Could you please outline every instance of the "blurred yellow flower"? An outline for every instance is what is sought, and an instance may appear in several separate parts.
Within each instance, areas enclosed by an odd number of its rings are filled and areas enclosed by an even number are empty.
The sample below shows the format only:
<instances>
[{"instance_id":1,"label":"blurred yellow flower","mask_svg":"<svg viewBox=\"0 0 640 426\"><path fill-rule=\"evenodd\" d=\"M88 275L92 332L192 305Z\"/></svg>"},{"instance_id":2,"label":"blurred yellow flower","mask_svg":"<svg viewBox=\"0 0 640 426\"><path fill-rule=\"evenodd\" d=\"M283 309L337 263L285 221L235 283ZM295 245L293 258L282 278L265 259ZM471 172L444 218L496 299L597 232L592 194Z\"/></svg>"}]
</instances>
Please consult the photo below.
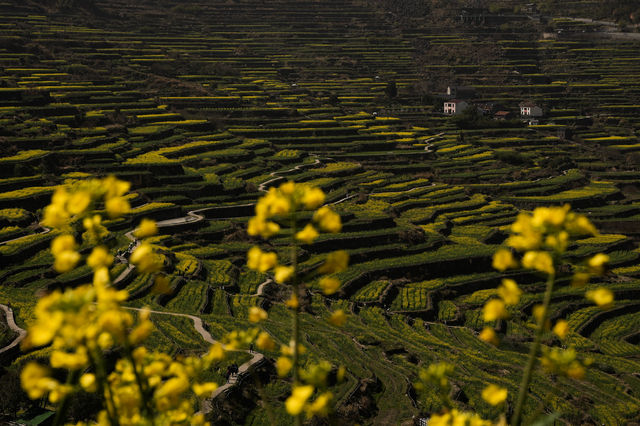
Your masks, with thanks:
<instances>
[{"instance_id":1,"label":"blurred yellow flower","mask_svg":"<svg viewBox=\"0 0 640 426\"><path fill-rule=\"evenodd\" d=\"M65 251L74 250L77 246L75 239L72 235L68 234L64 234L56 237L51 244L51 251L54 256L56 256Z\"/></svg>"},{"instance_id":2,"label":"blurred yellow flower","mask_svg":"<svg viewBox=\"0 0 640 426\"><path fill-rule=\"evenodd\" d=\"M95 392L97 389L96 378L94 374L90 373L85 373L80 377L79 382L82 388L87 392Z\"/></svg>"},{"instance_id":3,"label":"blurred yellow flower","mask_svg":"<svg viewBox=\"0 0 640 426\"><path fill-rule=\"evenodd\" d=\"M88 192L84 191L80 191L71 195L67 202L66 207L70 215L77 215L82 213L86 210L89 205L91 201L91 196Z\"/></svg>"},{"instance_id":4,"label":"blurred yellow flower","mask_svg":"<svg viewBox=\"0 0 640 426\"><path fill-rule=\"evenodd\" d=\"M257 323L267 319L268 317L268 313L263 309L256 306L253 306L249 308L249 312L248 317L249 321L253 323Z\"/></svg>"},{"instance_id":5,"label":"blurred yellow flower","mask_svg":"<svg viewBox=\"0 0 640 426\"><path fill-rule=\"evenodd\" d=\"M318 224L321 229L327 232L334 233L340 232L342 227L340 215L334 212L327 206L323 206L315 212L313 216L313 220Z\"/></svg>"},{"instance_id":6,"label":"blurred yellow flower","mask_svg":"<svg viewBox=\"0 0 640 426\"><path fill-rule=\"evenodd\" d=\"M507 397L508 393L507 389L498 386L493 384L489 384L482 392L482 397L485 401L494 406L499 404L505 401Z\"/></svg>"},{"instance_id":7,"label":"blurred yellow flower","mask_svg":"<svg viewBox=\"0 0 640 426\"><path fill-rule=\"evenodd\" d=\"M136 238L141 239L156 235L158 232L158 228L156 222L153 220L144 218L136 229L133 234Z\"/></svg>"},{"instance_id":8,"label":"blurred yellow flower","mask_svg":"<svg viewBox=\"0 0 640 426\"><path fill-rule=\"evenodd\" d=\"M555 271L553 263L553 260L548 252L542 251L529 251L525 253L522 259L522 265L526 268L534 269L549 274L554 274Z\"/></svg>"},{"instance_id":9,"label":"blurred yellow flower","mask_svg":"<svg viewBox=\"0 0 640 426\"><path fill-rule=\"evenodd\" d=\"M485 322L489 322L508 317L508 313L506 309L503 301L499 299L492 299L487 301L483 309L483 318Z\"/></svg>"},{"instance_id":10,"label":"blurred yellow flower","mask_svg":"<svg viewBox=\"0 0 640 426\"><path fill-rule=\"evenodd\" d=\"M264 350L268 351L272 351L275 350L275 343L274 341L269 334L269 333L262 331L258 336L256 340L256 344L258 348Z\"/></svg>"},{"instance_id":11,"label":"blurred yellow flower","mask_svg":"<svg viewBox=\"0 0 640 426\"><path fill-rule=\"evenodd\" d=\"M310 385L305 385L301 386L294 386L292 392L291 396L287 398L285 402L285 406L286 410L290 415L295 416L301 413L308 399L310 398L314 391L314 387Z\"/></svg>"},{"instance_id":12,"label":"blurred yellow flower","mask_svg":"<svg viewBox=\"0 0 640 426\"><path fill-rule=\"evenodd\" d=\"M510 250L504 249L500 249L493 255L493 261L492 266L496 269L500 271L504 271L510 268L518 268L518 262L514 258Z\"/></svg>"},{"instance_id":13,"label":"blurred yellow flower","mask_svg":"<svg viewBox=\"0 0 640 426\"><path fill-rule=\"evenodd\" d=\"M489 327L484 327L482 331L479 334L479 339L485 342L493 345L496 346L500 343L498 337L493 328Z\"/></svg>"},{"instance_id":14,"label":"blurred yellow flower","mask_svg":"<svg viewBox=\"0 0 640 426\"><path fill-rule=\"evenodd\" d=\"M276 266L274 269L274 277L277 283L285 283L289 281L293 275L294 271L294 268L289 266Z\"/></svg>"},{"instance_id":15,"label":"blurred yellow flower","mask_svg":"<svg viewBox=\"0 0 640 426\"><path fill-rule=\"evenodd\" d=\"M212 393L217 389L218 385L213 382L208 382L199 384L197 383L192 386L193 391L198 397L203 398L207 398L211 397Z\"/></svg>"},{"instance_id":16,"label":"blurred yellow flower","mask_svg":"<svg viewBox=\"0 0 640 426\"><path fill-rule=\"evenodd\" d=\"M295 237L296 239L305 243L310 244L317 238L319 234L311 224L307 224L302 230L296 233Z\"/></svg>"},{"instance_id":17,"label":"blurred yellow flower","mask_svg":"<svg viewBox=\"0 0 640 426\"><path fill-rule=\"evenodd\" d=\"M108 252L107 248L103 246L94 247L91 254L87 258L87 265L91 267L94 271L102 267L107 267L111 265L114 259L112 255Z\"/></svg>"},{"instance_id":18,"label":"blurred yellow flower","mask_svg":"<svg viewBox=\"0 0 640 426\"><path fill-rule=\"evenodd\" d=\"M331 392L324 392L316 398L314 402L310 404L307 410L307 417L310 418L314 416L318 416L323 417L327 416L329 411L329 404L333 396Z\"/></svg>"},{"instance_id":19,"label":"blurred yellow flower","mask_svg":"<svg viewBox=\"0 0 640 426\"><path fill-rule=\"evenodd\" d=\"M134 250L130 257L130 262L134 264L141 273L151 273L159 271L163 266L162 262L157 258L151 246L147 243L142 243Z\"/></svg>"},{"instance_id":20,"label":"blurred yellow flower","mask_svg":"<svg viewBox=\"0 0 640 426\"><path fill-rule=\"evenodd\" d=\"M54 262L53 267L57 272L62 273L67 272L72 270L79 261L81 257L79 253L72 250L66 250L56 254Z\"/></svg>"},{"instance_id":21,"label":"blurred yellow flower","mask_svg":"<svg viewBox=\"0 0 640 426\"><path fill-rule=\"evenodd\" d=\"M585 285L589 282L590 276L590 274L585 272L576 272L573 276L572 278L571 285L575 287L581 287Z\"/></svg>"},{"instance_id":22,"label":"blurred yellow flower","mask_svg":"<svg viewBox=\"0 0 640 426\"><path fill-rule=\"evenodd\" d=\"M251 269L256 270L260 272L265 272L273 268L277 265L277 254L272 252L271 253L263 252L259 247L255 246L250 249L247 254L247 266Z\"/></svg>"},{"instance_id":23,"label":"blurred yellow flower","mask_svg":"<svg viewBox=\"0 0 640 426\"><path fill-rule=\"evenodd\" d=\"M288 181L280 185L279 190L284 194L290 196L294 194L296 188L296 184L292 181Z\"/></svg>"},{"instance_id":24,"label":"blurred yellow flower","mask_svg":"<svg viewBox=\"0 0 640 426\"><path fill-rule=\"evenodd\" d=\"M599 287L598 289L592 290L587 291L585 295L587 299L591 300L599 306L603 306L602 307L610 305L614 302L614 295L612 291L608 289L603 287Z\"/></svg>"},{"instance_id":25,"label":"blurred yellow flower","mask_svg":"<svg viewBox=\"0 0 640 426\"><path fill-rule=\"evenodd\" d=\"M28 362L21 371L21 383L23 388L31 399L39 399L55 388L60 384L54 379L48 376L50 370L34 362Z\"/></svg>"},{"instance_id":26,"label":"blurred yellow flower","mask_svg":"<svg viewBox=\"0 0 640 426\"><path fill-rule=\"evenodd\" d=\"M498 294L507 305L516 305L519 301L522 291L514 280L510 279L502 279L502 285L498 287L497 292Z\"/></svg>"},{"instance_id":27,"label":"blurred yellow flower","mask_svg":"<svg viewBox=\"0 0 640 426\"><path fill-rule=\"evenodd\" d=\"M328 254L325 262L318 268L318 272L322 274L330 274L334 273L341 272L347 269L349 260L349 256L347 252L343 250L338 250Z\"/></svg>"},{"instance_id":28,"label":"blurred yellow flower","mask_svg":"<svg viewBox=\"0 0 640 426\"><path fill-rule=\"evenodd\" d=\"M129 203L127 199L123 197L116 197L105 200L105 208L108 214L112 218L117 218L121 216L130 212L131 208Z\"/></svg>"},{"instance_id":29,"label":"blurred yellow flower","mask_svg":"<svg viewBox=\"0 0 640 426\"><path fill-rule=\"evenodd\" d=\"M325 194L321 189L317 188L305 188L302 198L302 202L307 209L315 209L319 207L324 203L325 199Z\"/></svg>"},{"instance_id":30,"label":"blurred yellow flower","mask_svg":"<svg viewBox=\"0 0 640 426\"><path fill-rule=\"evenodd\" d=\"M285 356L280 356L276 361L276 368L278 376L283 377L287 375L291 369L293 365L291 359Z\"/></svg>"},{"instance_id":31,"label":"blurred yellow flower","mask_svg":"<svg viewBox=\"0 0 640 426\"><path fill-rule=\"evenodd\" d=\"M121 196L128 192L131 186L130 182L124 181L117 179L115 176L111 175L103 180L102 184L106 191L105 197L108 199Z\"/></svg>"},{"instance_id":32,"label":"blurred yellow flower","mask_svg":"<svg viewBox=\"0 0 640 426\"><path fill-rule=\"evenodd\" d=\"M567 335L569 333L570 329L568 322L565 320L558 320L553 328L553 333L557 335L560 339L564 339Z\"/></svg>"},{"instance_id":33,"label":"blurred yellow flower","mask_svg":"<svg viewBox=\"0 0 640 426\"><path fill-rule=\"evenodd\" d=\"M598 275L602 275L604 272L606 264L608 263L610 259L608 255L602 253L598 253L592 257L588 260L588 266L590 274Z\"/></svg>"},{"instance_id":34,"label":"blurred yellow flower","mask_svg":"<svg viewBox=\"0 0 640 426\"><path fill-rule=\"evenodd\" d=\"M344 310L340 309L335 311L330 315L330 316L328 320L331 324L335 326L340 327L344 326L347 320L347 316Z\"/></svg>"},{"instance_id":35,"label":"blurred yellow flower","mask_svg":"<svg viewBox=\"0 0 640 426\"><path fill-rule=\"evenodd\" d=\"M333 294L337 292L341 285L340 281L334 278L330 277L322 277L319 281L319 285L325 295L329 295Z\"/></svg>"}]
</instances>

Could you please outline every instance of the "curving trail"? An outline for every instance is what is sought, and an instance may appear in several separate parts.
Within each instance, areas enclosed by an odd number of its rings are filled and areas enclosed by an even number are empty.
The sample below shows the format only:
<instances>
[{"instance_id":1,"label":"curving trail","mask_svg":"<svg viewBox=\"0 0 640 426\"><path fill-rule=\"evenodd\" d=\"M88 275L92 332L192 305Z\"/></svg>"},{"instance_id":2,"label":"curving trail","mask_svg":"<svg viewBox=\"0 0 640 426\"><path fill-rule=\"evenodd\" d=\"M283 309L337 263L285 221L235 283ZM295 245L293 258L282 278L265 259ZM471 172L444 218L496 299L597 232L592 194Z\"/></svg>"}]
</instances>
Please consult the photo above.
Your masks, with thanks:
<instances>
[{"instance_id":1,"label":"curving trail","mask_svg":"<svg viewBox=\"0 0 640 426\"><path fill-rule=\"evenodd\" d=\"M27 332L16 324L14 319L13 310L8 306L0 303L0 308L4 313L6 317L8 327L13 331L17 333L18 335L14 340L4 347L0 349L0 354L7 352L18 346L25 337Z\"/></svg>"},{"instance_id":2,"label":"curving trail","mask_svg":"<svg viewBox=\"0 0 640 426\"><path fill-rule=\"evenodd\" d=\"M239 366L237 375L234 381L229 381L215 390L211 397L203 402L201 411L206 414L212 411L213 407L213 401L219 396L239 383L240 379L250 371L255 365L264 361L265 357L262 353L245 350L229 350L231 351L248 353L252 355L251 359ZM220 343L213 338L209 332L207 331L201 318L188 314L149 310L151 314L165 315L183 317L189 318L193 321L195 329L205 341L211 344ZM141 308L128 307L124 307L124 309L137 311L141 311Z\"/></svg>"}]
</instances>

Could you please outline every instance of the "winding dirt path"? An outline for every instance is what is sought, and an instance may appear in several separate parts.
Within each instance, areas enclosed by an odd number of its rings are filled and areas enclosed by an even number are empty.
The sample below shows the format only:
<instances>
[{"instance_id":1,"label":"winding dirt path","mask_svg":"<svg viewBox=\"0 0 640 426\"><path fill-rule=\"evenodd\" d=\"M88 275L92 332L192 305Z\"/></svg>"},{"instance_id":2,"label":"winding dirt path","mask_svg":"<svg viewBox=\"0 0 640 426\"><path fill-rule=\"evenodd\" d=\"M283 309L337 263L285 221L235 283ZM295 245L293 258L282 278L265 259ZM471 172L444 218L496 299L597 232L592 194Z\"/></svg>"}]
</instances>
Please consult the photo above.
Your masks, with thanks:
<instances>
[{"instance_id":1,"label":"winding dirt path","mask_svg":"<svg viewBox=\"0 0 640 426\"><path fill-rule=\"evenodd\" d=\"M203 402L201 411L206 414L213 410L213 402L216 398L224 393L231 388L237 385L242 377L248 373L253 367L264 360L265 356L261 353L253 351L233 349L228 351L243 352L251 354L253 358L239 366L237 375L234 382L228 381L223 385L218 387L211 397ZM180 317L184 317L192 320L194 324L194 328L208 344L213 344L220 343L213 338L209 332L207 331L201 318L188 314L150 310L149 313L157 315L164 315ZM141 308L128 307L124 307L124 309L137 311L141 311Z\"/></svg>"},{"instance_id":2,"label":"winding dirt path","mask_svg":"<svg viewBox=\"0 0 640 426\"><path fill-rule=\"evenodd\" d=\"M16 324L14 319L13 310L8 306L0 303L0 308L5 314L8 327L18 335L14 340L4 347L0 349L0 354L7 352L11 350L15 347L19 345L21 341L25 338L27 332Z\"/></svg>"}]
</instances>

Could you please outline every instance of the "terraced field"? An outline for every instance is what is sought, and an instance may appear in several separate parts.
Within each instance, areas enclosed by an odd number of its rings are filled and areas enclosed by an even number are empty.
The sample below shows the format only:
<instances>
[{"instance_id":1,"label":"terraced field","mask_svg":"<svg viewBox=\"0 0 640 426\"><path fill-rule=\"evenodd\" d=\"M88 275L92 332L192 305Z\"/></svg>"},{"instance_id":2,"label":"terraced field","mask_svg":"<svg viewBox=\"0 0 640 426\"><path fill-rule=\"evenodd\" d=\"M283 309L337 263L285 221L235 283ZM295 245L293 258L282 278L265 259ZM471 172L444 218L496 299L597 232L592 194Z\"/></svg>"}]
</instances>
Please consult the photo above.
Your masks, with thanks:
<instances>
[{"instance_id":1,"label":"terraced field","mask_svg":"<svg viewBox=\"0 0 640 426\"><path fill-rule=\"evenodd\" d=\"M482 328L481 309L504 275L491 270L491 255L507 237L507 227L523 209L568 203L589 217L604 234L569 247L575 260L601 251L610 255L612 268L601 281L616 294L616 308L605 313L592 306L564 279L553 303L553 318L566 318L574 331L568 341L595 361L584 380L537 376L532 384L533 397L525 408L529 421L540 412L560 411L564 424L632 424L640 421L639 339L640 215L640 40L602 37L596 24L546 17L553 34L543 38L544 24L525 16L503 17L485 25L461 24L455 6L436 10L447 18L435 23L435 13L405 17L393 14L377 1L236 0L227 2L135 2L97 0L94 9L58 12L31 2L0 2L0 303L11 307L22 329L32 322L36 297L44 291L78 285L90 277L88 268L57 276L48 247L55 233L37 224L55 186L69 179L110 174L133 182L132 216L104 224L115 233L113 252L125 253L130 242L126 235L144 216L165 222L153 243L164 249L166 270L171 274L170 292L155 295L149 275L130 274L125 256L112 269L118 287L130 291L130 306L201 317L214 340L246 324L248 308L259 305L270 312L265 327L279 344L288 343L290 317L283 303L287 295L267 275L248 270L245 258L254 241L244 232L255 202L264 191L289 179L320 186L343 220L343 233L322 236L312 245L303 246L302 267L318 265L323 254L341 247L350 253L351 267L338 275L344 284L337 296L324 297L313 279L302 323L310 359L327 359L347 367L347 380L336 387L337 419L346 423L405 424L435 408L435 393L418 402L412 385L420 367L441 359L454 363L458 403L486 415L493 413L479 396L487 382L499 384L515 394L533 331L524 318L542 297L543 279L525 271L510 272L527 293L502 327L505 337L497 349L476 338ZM545 116L539 124L442 115L442 95L448 85L473 88L472 102L519 113L518 103L528 99L544 107ZM157 315L154 344L177 353L202 351L206 344L188 319ZM248 409L223 411L217 422L267 424L264 408L253 400ZM0 353L4 367L12 368L47 351ZM325 318L338 306L352 313L343 330L328 325ZM268 400L279 401L287 391L274 376L266 389ZM0 346L16 338L0 314ZM274 239L273 248L285 257L285 239ZM281 406L274 413L283 423L287 417Z\"/></svg>"}]
</instances>

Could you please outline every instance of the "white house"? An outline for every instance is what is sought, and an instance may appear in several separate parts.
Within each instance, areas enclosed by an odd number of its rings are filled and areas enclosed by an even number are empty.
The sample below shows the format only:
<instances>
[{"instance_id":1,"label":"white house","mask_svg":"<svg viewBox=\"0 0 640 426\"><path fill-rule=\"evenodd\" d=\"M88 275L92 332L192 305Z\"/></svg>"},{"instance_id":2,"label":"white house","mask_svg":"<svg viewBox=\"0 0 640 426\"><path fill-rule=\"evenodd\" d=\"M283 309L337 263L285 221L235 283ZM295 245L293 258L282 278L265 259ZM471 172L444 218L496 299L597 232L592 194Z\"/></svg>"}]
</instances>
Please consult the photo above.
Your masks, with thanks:
<instances>
[{"instance_id":1,"label":"white house","mask_svg":"<svg viewBox=\"0 0 640 426\"><path fill-rule=\"evenodd\" d=\"M520 108L520 112L521 116L526 117L539 117L543 116L543 112L541 108L537 105L532 102L523 102L519 104Z\"/></svg>"},{"instance_id":2,"label":"white house","mask_svg":"<svg viewBox=\"0 0 640 426\"><path fill-rule=\"evenodd\" d=\"M451 115L455 115L460 113L464 111L469 105L465 101L454 99L444 102L444 114Z\"/></svg>"}]
</instances>

